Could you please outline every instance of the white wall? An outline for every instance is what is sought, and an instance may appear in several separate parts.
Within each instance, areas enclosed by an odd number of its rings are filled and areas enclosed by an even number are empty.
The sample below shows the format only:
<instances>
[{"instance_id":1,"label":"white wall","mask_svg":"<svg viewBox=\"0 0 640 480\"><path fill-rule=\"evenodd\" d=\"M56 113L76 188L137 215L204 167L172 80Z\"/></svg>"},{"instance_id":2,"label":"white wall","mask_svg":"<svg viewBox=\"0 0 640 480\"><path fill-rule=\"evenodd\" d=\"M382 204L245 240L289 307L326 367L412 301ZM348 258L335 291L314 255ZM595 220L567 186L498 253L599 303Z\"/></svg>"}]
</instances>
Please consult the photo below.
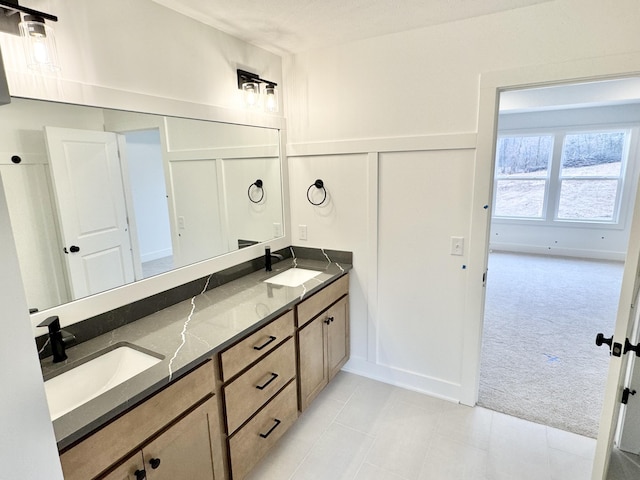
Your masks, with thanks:
<instances>
[{"instance_id":1,"label":"white wall","mask_svg":"<svg viewBox=\"0 0 640 480\"><path fill-rule=\"evenodd\" d=\"M475 193L491 181L487 178L479 186L474 176L480 160L474 154L479 115L480 79L484 73L542 65L552 69L554 64L601 56L610 57L638 50L640 11L635 0L624 0L611 9L597 0L558 0L529 7L294 55L285 59L284 66L291 177L292 233L296 244L296 224L308 225L308 246L325 246L327 238L346 239L334 242L336 248L354 249L354 282L362 296L351 308L356 324L352 339L352 359L347 368L397 384L474 404L482 306L476 301L477 312L466 312L469 291L475 299L482 288L483 252L469 258L472 212L485 212ZM336 210L331 222L309 208L303 193L315 176L340 178L340 183L329 184L333 197L351 196L350 190L365 183L373 197L355 196L349 205ZM449 256L450 235L466 237L464 257ZM347 154L355 159L375 155L374 165L343 161ZM370 229L355 232L344 214L361 226L365 222ZM379 176L372 187L365 179L379 168ZM304 168L315 173L302 178L293 172ZM369 308L365 318L362 304Z\"/></svg>"},{"instance_id":2,"label":"white wall","mask_svg":"<svg viewBox=\"0 0 640 480\"><path fill-rule=\"evenodd\" d=\"M0 397L0 423L2 430L0 437L0 479L22 478L32 480L45 478L55 480L63 478L45 396L40 367L28 317L27 302L21 286L21 277L3 188L0 180L0 263L2 267L0 278L0 301L3 311L3 333L0 337L0 383L4 392Z\"/></svg>"},{"instance_id":3,"label":"white wall","mask_svg":"<svg viewBox=\"0 0 640 480\"><path fill-rule=\"evenodd\" d=\"M0 42L11 94L15 95L144 111L158 110L156 97L163 97L161 114L190 114L195 117L258 125L281 126L284 121L242 111L236 80L235 68L244 68L282 84L281 58L146 0L110 0L31 0L28 6L58 15L60 21L55 25L62 70L58 77L44 78L26 70L22 49L17 37L0 33ZM3 365L2 386L12 394L1 396L3 433L0 451L1 478L50 479L62 478L54 444L51 423L47 415L41 378L24 299L7 287L22 284L17 266L4 269L8 248L1 248L4 281L2 304L10 322L16 323L15 331L3 336L1 354ZM144 291L167 289L167 282L183 283L212 271L255 256L255 252L248 251L233 257L216 259L213 263L152 279L142 285L121 289L60 309L63 323L78 321L95 312L140 298ZM0 234L3 242L12 242L5 234L10 231L4 217ZM142 93L149 97L133 96L127 92ZM172 99L194 104L171 103ZM171 111L164 110L166 104Z\"/></svg>"}]
</instances>

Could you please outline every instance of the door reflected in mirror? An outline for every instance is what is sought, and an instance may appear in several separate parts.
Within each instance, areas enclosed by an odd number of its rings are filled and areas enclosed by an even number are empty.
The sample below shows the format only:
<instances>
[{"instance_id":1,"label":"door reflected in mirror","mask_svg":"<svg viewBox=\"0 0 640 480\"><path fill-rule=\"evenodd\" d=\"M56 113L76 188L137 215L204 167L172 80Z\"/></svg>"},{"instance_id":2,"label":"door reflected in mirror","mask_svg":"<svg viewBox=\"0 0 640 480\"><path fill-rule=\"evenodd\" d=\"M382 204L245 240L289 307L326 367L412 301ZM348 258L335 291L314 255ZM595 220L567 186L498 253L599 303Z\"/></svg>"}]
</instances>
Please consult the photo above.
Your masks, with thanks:
<instances>
[{"instance_id":1,"label":"door reflected in mirror","mask_svg":"<svg viewBox=\"0 0 640 480\"><path fill-rule=\"evenodd\" d=\"M0 177L4 185L27 298L31 308L42 310L284 235L279 131L275 129L15 98L0 110Z\"/></svg>"}]
</instances>

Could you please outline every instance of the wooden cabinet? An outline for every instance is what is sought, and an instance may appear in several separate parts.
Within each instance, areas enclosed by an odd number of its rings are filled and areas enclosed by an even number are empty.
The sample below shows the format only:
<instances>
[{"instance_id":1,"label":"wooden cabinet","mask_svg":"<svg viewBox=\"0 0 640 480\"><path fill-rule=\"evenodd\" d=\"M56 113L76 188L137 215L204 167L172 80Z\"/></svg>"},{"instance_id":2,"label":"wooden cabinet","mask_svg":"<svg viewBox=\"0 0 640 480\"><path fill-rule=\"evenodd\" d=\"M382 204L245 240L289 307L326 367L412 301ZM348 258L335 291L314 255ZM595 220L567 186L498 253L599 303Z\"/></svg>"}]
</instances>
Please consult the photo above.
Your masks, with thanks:
<instances>
[{"instance_id":1,"label":"wooden cabinet","mask_svg":"<svg viewBox=\"0 0 640 480\"><path fill-rule=\"evenodd\" d=\"M349 357L348 280L346 276L336 282L333 289L327 292L328 288L319 292L324 296L316 298L317 294L299 306L298 315L298 324L301 325L297 333L298 346L299 378L299 409L303 412L312 401L345 364ZM308 316L313 314L324 306L326 308L309 321ZM311 307L304 305L310 301Z\"/></svg>"},{"instance_id":2,"label":"wooden cabinet","mask_svg":"<svg viewBox=\"0 0 640 480\"><path fill-rule=\"evenodd\" d=\"M269 450L295 422L300 410L304 410L340 369L349 357L348 274L300 302L296 307L239 340L188 374L177 380L62 453L60 458L66 480L178 480L242 480Z\"/></svg>"},{"instance_id":3,"label":"wooden cabinet","mask_svg":"<svg viewBox=\"0 0 640 480\"><path fill-rule=\"evenodd\" d=\"M139 480L143 478L147 480L172 480L183 478L193 480L223 480L215 475L214 464L221 464L221 458L214 458L215 449L211 444L215 434L214 431L218 422L216 405L214 399L210 399L187 415L146 445L114 470L101 478L101 480Z\"/></svg>"},{"instance_id":4,"label":"wooden cabinet","mask_svg":"<svg viewBox=\"0 0 640 480\"><path fill-rule=\"evenodd\" d=\"M138 479L146 478L140 474L136 478L136 471L144 470L148 479L179 478L183 476L165 476L165 471L172 471L176 464L190 463L199 469L206 463L215 472L215 476L186 476L182 478L223 479L223 463L219 437L219 417L217 400L214 396L214 364L210 361L178 380L60 455L65 480L87 480L96 478L121 479ZM153 458L160 458L161 466L153 470L149 462ZM180 457L189 458L188 462L176 462L171 459ZM200 444L199 448L193 448L193 442ZM140 449L141 444L146 447L141 454ZM152 476L152 469L157 476Z\"/></svg>"}]
</instances>

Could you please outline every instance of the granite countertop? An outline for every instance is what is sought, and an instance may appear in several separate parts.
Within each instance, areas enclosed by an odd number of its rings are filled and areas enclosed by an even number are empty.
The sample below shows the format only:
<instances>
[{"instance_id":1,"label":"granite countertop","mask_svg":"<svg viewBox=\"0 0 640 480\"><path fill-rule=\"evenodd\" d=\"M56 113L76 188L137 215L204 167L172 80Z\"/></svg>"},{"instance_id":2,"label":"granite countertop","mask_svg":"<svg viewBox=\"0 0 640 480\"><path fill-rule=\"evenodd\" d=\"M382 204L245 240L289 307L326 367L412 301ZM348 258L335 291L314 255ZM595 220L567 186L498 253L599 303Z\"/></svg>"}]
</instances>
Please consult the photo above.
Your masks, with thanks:
<instances>
[{"instance_id":1,"label":"granite countertop","mask_svg":"<svg viewBox=\"0 0 640 480\"><path fill-rule=\"evenodd\" d=\"M298 258L285 260L274 264L272 272L257 271L210 290L95 338L68 349L66 362L54 365L49 357L41 362L44 377L49 378L59 372L69 369L69 365L120 342L126 342L163 356L163 360L149 369L53 421L58 450L64 449L163 387L180 377L239 339L290 309L302 300L346 273L352 265ZM321 271L321 274L297 287L291 287L268 284L262 281L296 265L303 268Z\"/></svg>"}]
</instances>

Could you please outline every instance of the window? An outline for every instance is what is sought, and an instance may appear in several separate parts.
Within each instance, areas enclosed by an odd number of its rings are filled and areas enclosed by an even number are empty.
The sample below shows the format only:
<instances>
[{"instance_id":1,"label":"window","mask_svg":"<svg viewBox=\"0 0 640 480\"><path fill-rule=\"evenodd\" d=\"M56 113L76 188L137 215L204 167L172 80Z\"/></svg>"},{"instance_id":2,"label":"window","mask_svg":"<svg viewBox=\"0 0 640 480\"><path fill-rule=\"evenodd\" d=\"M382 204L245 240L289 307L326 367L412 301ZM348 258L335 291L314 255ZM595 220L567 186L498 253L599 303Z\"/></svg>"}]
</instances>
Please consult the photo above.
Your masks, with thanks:
<instances>
[{"instance_id":1,"label":"window","mask_svg":"<svg viewBox=\"0 0 640 480\"><path fill-rule=\"evenodd\" d=\"M496 166L496 186L497 192L494 212L495 216L530 218L543 218L543 209L545 200L553 147L553 135L541 135L539 136L507 136L498 138Z\"/></svg>"},{"instance_id":2,"label":"window","mask_svg":"<svg viewBox=\"0 0 640 480\"><path fill-rule=\"evenodd\" d=\"M501 135L497 140L496 161L494 217L502 218L573 222L617 223L626 161L629 130L599 130L597 131L575 132L560 131L553 133L521 135Z\"/></svg>"},{"instance_id":3,"label":"window","mask_svg":"<svg viewBox=\"0 0 640 480\"><path fill-rule=\"evenodd\" d=\"M556 218L566 220L586 220L609 221L615 220L617 200L622 181L622 167L625 142L625 132L598 132L596 133L585 133L567 134L564 139L560 177L560 191L559 204Z\"/></svg>"}]
</instances>

